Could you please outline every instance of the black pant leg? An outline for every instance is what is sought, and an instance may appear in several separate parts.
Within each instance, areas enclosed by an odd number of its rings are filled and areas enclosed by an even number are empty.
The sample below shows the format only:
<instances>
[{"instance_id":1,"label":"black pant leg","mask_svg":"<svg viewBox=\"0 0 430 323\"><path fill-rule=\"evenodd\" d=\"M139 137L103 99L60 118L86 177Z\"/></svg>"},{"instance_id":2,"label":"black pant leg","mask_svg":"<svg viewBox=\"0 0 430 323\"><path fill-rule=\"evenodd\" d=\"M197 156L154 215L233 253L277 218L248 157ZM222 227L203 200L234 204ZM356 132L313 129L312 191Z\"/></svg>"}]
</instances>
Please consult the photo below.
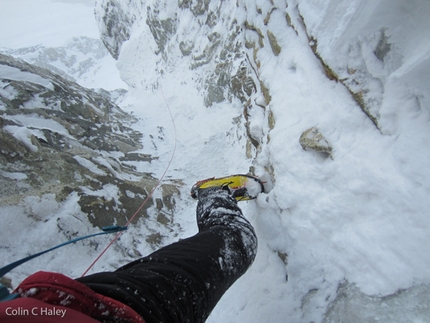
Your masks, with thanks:
<instances>
[{"instance_id":1,"label":"black pant leg","mask_svg":"<svg viewBox=\"0 0 430 323\"><path fill-rule=\"evenodd\" d=\"M200 323L204 322L223 294L250 266L255 256L256 246L256 239L253 229L247 220L243 218L241 211L230 197L222 193L211 197L212 201L203 197L197 208L197 215L200 232L194 236L162 248L148 256L133 262L113 272L100 273L77 279L97 292L120 301L130 306L137 312L149 323L161 322L168 323L179 322Z\"/></svg>"}]
</instances>

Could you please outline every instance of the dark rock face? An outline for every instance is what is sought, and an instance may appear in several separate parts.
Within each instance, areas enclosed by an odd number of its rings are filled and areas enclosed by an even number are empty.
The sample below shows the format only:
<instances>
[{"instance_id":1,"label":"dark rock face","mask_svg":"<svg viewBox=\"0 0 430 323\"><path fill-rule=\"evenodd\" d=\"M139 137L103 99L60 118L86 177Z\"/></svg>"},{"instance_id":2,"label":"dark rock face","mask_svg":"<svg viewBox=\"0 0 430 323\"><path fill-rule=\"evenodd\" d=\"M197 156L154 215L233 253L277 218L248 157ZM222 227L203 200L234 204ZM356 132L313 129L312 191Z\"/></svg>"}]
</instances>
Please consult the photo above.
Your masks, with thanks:
<instances>
[{"instance_id":1,"label":"dark rock face","mask_svg":"<svg viewBox=\"0 0 430 323\"><path fill-rule=\"evenodd\" d=\"M113 58L118 59L122 44L130 38L130 30L140 10L141 5L135 5L132 0L127 2L116 0L106 0L97 2L95 12L99 27L101 31L101 38L105 46L112 56ZM122 8L133 9L135 10L125 10ZM96 9L100 7L100 10ZM99 14L101 12L104 14Z\"/></svg>"},{"instance_id":2,"label":"dark rock face","mask_svg":"<svg viewBox=\"0 0 430 323\"><path fill-rule=\"evenodd\" d=\"M142 148L140 141L142 134L130 128L135 119L122 111L119 107L112 103L108 92L86 89L47 70L15 59L10 56L0 54L0 188L1 194L0 201L2 205L16 205L27 196L42 196L46 194L54 194L58 202L64 201L71 194L78 194L81 210L86 213L93 224L101 227L114 224L125 224L146 198L158 181L149 174L138 172L131 162L151 162L152 156L132 152ZM162 190L167 194L161 201L157 201L157 210L174 208L173 194L179 194L174 185L164 184L170 188ZM150 198L141 213L148 217L146 210L156 204Z\"/></svg>"},{"instance_id":3,"label":"dark rock face","mask_svg":"<svg viewBox=\"0 0 430 323\"><path fill-rule=\"evenodd\" d=\"M132 28L140 24L146 24L157 46L154 50L164 61L168 60L169 50L179 49L184 57L189 56L190 60L189 68L196 71L202 67L213 72L206 75L202 81L202 87L205 93L204 103L208 107L225 100L232 100L233 96L238 97L244 103L256 89L255 83L250 76L251 72L247 63L243 43L243 30L236 20L232 20L228 27L229 34L222 36L214 30L219 20L223 5L221 1L216 9L209 9L210 1L179 1L177 10L189 10L193 16L201 22L202 34L206 35L209 42L204 48L196 48L193 40L177 33L178 19L178 12L174 13L167 17L161 4L143 8L140 1L128 1L128 6L116 0L103 0L98 3L95 11L98 22L102 40L114 58L118 60L123 43L129 39ZM239 70L235 66L237 61L241 62Z\"/></svg>"},{"instance_id":4,"label":"dark rock face","mask_svg":"<svg viewBox=\"0 0 430 323\"><path fill-rule=\"evenodd\" d=\"M243 115L233 123L245 129L247 141L246 156L252 158L261 148L260 143L270 139L261 132L251 131L251 123L262 115L268 127L274 125L274 116L269 106L271 99L270 90L260 77L261 63L258 58L258 52L265 47L271 48L274 56L279 55L282 50L274 33L270 32L268 25L274 7L265 15L259 7L258 12L264 19L264 26L254 26L254 21L247 21L247 17L227 14L233 12L239 8L251 12L256 9L244 3L218 2L207 0L181 0L176 3L170 2L156 2L143 6L141 1L129 0L126 5L119 4L117 0L101 0L97 5L95 10L101 36L105 44L109 44L113 58L119 59L119 66L123 66L123 79L132 88L138 87L144 82L131 73L134 61L141 72L148 68L148 74L156 72L162 75L169 69L175 69L175 62L182 57L181 64L186 64L189 70L193 71L196 86L203 97L203 103L208 108L223 102L232 102L237 99L242 103ZM149 80L145 87L157 88L158 82ZM152 51L150 64L142 64L148 59L145 54ZM120 21L114 28L111 21ZM128 40L127 47L122 45Z\"/></svg>"}]
</instances>

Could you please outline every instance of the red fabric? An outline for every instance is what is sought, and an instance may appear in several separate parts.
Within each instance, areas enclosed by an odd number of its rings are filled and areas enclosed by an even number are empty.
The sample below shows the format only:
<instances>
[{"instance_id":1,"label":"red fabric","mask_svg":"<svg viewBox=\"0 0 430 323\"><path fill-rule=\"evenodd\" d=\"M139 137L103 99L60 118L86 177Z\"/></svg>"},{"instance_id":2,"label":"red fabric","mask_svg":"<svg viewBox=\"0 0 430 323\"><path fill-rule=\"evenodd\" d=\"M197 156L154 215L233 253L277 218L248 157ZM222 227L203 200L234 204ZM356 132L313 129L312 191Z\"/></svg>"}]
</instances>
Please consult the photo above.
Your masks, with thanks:
<instances>
[{"instance_id":1,"label":"red fabric","mask_svg":"<svg viewBox=\"0 0 430 323\"><path fill-rule=\"evenodd\" d=\"M20 294L21 300L27 298L35 299L60 309L66 309L70 310L70 314L77 315L74 311L86 315L88 321L82 320L72 322L86 323L95 322L90 317L101 321L105 320L108 321L114 318L119 318L134 323L145 323L145 321L131 308L120 302L105 296L96 293L85 285L59 273L45 272L40 271L30 276L21 283L17 288L15 292ZM1 315L5 315L5 311L11 301L9 302L0 303L2 311ZM36 322L30 317L29 322Z\"/></svg>"},{"instance_id":2,"label":"red fabric","mask_svg":"<svg viewBox=\"0 0 430 323\"><path fill-rule=\"evenodd\" d=\"M36 299L28 298L19 298L11 301L4 302L0 302L0 322L15 323L60 323L100 323L100 322L82 313L66 307L51 305Z\"/></svg>"}]
</instances>

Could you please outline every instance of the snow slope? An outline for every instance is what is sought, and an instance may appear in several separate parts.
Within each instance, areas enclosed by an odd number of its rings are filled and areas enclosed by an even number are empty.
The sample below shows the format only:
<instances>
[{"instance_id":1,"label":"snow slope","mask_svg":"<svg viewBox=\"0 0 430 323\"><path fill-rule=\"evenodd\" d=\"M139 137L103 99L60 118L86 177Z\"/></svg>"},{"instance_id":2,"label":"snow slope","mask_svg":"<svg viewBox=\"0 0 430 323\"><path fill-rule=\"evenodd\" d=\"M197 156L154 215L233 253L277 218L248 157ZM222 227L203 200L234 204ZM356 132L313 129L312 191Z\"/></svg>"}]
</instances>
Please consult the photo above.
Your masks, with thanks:
<instances>
[{"instance_id":1,"label":"snow slope","mask_svg":"<svg viewBox=\"0 0 430 323\"><path fill-rule=\"evenodd\" d=\"M260 141L260 149L253 149L250 158L246 157L246 128L242 119L243 107L239 100L225 101L206 107L201 80L211 66L189 69L191 58L182 56L177 46L178 41L190 36L198 48L207 45L206 28L185 10L179 10L176 3L147 0L145 6L163 6L165 18L178 15L177 31L166 46L167 60L158 54L153 35L145 23L135 25L129 41L123 44L117 64L122 79L129 84L129 93L121 107L139 117L138 129L144 129L143 152L160 156L144 169L160 176L166 168L176 143L176 151L167 176L184 181L181 197L177 201L175 218L179 225L177 235L166 238L164 244L197 232L193 217L194 202L188 198L188 190L197 179L247 171L253 165L257 174L273 181L271 190L254 201L242 204L244 211L255 226L259 240L259 249L256 261L250 269L225 295L207 321L214 322L429 322L430 259L428 255L430 220L428 216L430 185L428 181L430 174L429 82L428 2L423 0L409 2L380 0L370 3L364 0L344 1L301 0L291 1L246 1L246 5L230 1L209 4L211 9L217 9L221 18L214 28L222 35L233 18L242 26L246 20L265 34L271 31L282 50L276 56L265 38L266 46L259 49L251 63L259 62L258 76L270 90L271 100L265 109L255 108L250 114L251 133ZM333 148L333 160L318 152L303 150L298 141L302 133L316 125ZM308 42L310 35L318 40L318 53L344 82L330 80ZM353 98L345 83L355 91L361 91L372 112L378 119L378 129ZM128 260L116 249L95 270L111 268ZM69 205L53 205L47 197L46 205L40 199L36 205L65 213ZM76 271L54 262L43 266L47 270L62 270L67 274L76 275ZM381 40L391 44L387 53L378 58L374 52ZM46 1L46 5L61 6L59 13L69 9L69 3ZM244 43L255 38L255 32L247 29L241 36ZM134 229L119 242L119 248L126 248ZM94 256L90 254L77 264L81 267ZM7 47L7 39L2 37L1 45ZM269 110L275 124L269 125ZM139 250L144 253L150 249L142 245ZM75 29L75 35L82 35L81 29ZM56 34L55 39L59 41L64 37ZM143 23L147 13L141 11ZM252 49L247 49L249 56L253 57ZM40 35L42 44L48 40ZM264 21L270 11L270 20Z\"/></svg>"}]
</instances>

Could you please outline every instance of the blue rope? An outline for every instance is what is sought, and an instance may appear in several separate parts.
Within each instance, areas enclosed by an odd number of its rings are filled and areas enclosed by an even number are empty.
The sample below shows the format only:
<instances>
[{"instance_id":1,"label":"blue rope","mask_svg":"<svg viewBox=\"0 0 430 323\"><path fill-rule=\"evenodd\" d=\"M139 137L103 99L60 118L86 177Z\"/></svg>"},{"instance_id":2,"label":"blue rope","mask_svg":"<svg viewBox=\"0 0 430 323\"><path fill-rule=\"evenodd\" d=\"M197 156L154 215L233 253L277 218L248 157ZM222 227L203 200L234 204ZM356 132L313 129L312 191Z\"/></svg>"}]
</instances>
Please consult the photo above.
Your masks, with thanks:
<instances>
[{"instance_id":1,"label":"blue rope","mask_svg":"<svg viewBox=\"0 0 430 323\"><path fill-rule=\"evenodd\" d=\"M102 228L102 232L97 233L85 236L76 238L60 244L51 248L27 257L26 257L0 268L0 278L15 268L32 259L54 250L72 243L92 237L100 235L115 233L127 230L128 226L108 226ZM9 294L6 287L5 287L0 284L0 300L7 300L15 298L17 294Z\"/></svg>"}]
</instances>

